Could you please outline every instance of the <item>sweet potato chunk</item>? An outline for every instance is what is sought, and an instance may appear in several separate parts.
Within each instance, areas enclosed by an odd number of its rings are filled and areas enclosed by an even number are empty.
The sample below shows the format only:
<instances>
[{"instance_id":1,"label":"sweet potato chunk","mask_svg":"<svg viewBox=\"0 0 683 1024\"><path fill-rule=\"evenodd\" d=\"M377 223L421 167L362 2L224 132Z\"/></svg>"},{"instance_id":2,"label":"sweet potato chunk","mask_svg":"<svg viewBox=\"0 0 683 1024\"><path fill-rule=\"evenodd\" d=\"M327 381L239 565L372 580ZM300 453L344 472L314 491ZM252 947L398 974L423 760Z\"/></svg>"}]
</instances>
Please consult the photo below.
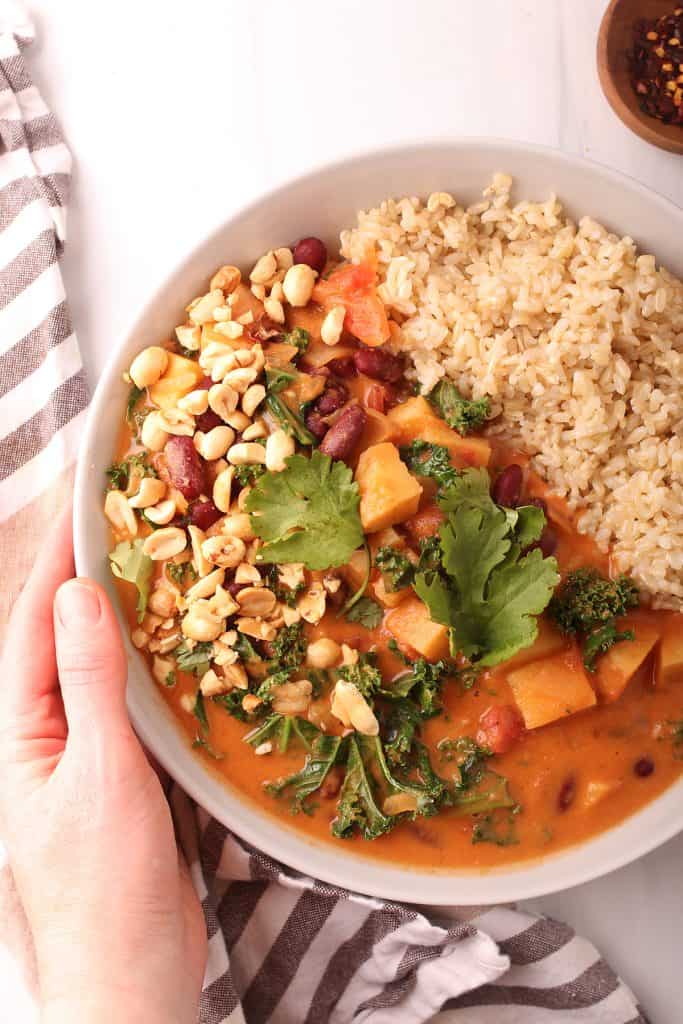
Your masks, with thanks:
<instances>
[{"instance_id":1,"label":"sweet potato chunk","mask_svg":"<svg viewBox=\"0 0 683 1024\"><path fill-rule=\"evenodd\" d=\"M598 656L594 678L596 689L603 701L612 702L620 697L629 682L651 652L660 637L660 629L655 626L651 619L633 614L619 620L619 630L632 629L636 635L634 641L625 640L617 643L605 654Z\"/></svg>"},{"instance_id":2,"label":"sweet potato chunk","mask_svg":"<svg viewBox=\"0 0 683 1024\"><path fill-rule=\"evenodd\" d=\"M409 596L396 608L389 613L386 619L386 625L398 643L412 648L428 660L433 661L447 656L449 652L448 633L447 627L431 621L427 607L418 598Z\"/></svg>"},{"instance_id":3,"label":"sweet potato chunk","mask_svg":"<svg viewBox=\"0 0 683 1024\"><path fill-rule=\"evenodd\" d=\"M451 428L437 416L425 398L419 395L389 410L388 417L395 429L397 444L407 444L416 439L420 438L430 443L442 445L448 449L454 466L461 469L470 466L487 466L490 459L491 449L489 444L485 439L474 437L463 437Z\"/></svg>"},{"instance_id":4,"label":"sweet potato chunk","mask_svg":"<svg viewBox=\"0 0 683 1024\"><path fill-rule=\"evenodd\" d=\"M167 369L163 376L149 390L149 394L153 403L163 409L169 409L176 406L179 399L197 387L205 374L197 362L173 353L169 353Z\"/></svg>"},{"instance_id":5,"label":"sweet potato chunk","mask_svg":"<svg viewBox=\"0 0 683 1024\"><path fill-rule=\"evenodd\" d=\"M538 621L538 636L532 645L520 651L505 663L505 669L514 669L550 656L565 649L568 642L561 632L545 619L541 618Z\"/></svg>"},{"instance_id":6,"label":"sweet potato chunk","mask_svg":"<svg viewBox=\"0 0 683 1024\"><path fill-rule=\"evenodd\" d=\"M366 421L359 443L359 448L363 450L376 445L386 442L391 442L394 438L394 430L392 425L387 416L380 412L372 409L366 409Z\"/></svg>"},{"instance_id":7,"label":"sweet potato chunk","mask_svg":"<svg viewBox=\"0 0 683 1024\"><path fill-rule=\"evenodd\" d=\"M352 555L347 564L341 567L340 571L342 576L351 589L355 591L361 586L366 576L368 563L367 554L364 548L358 548Z\"/></svg>"},{"instance_id":8,"label":"sweet potato chunk","mask_svg":"<svg viewBox=\"0 0 683 1024\"><path fill-rule=\"evenodd\" d=\"M657 666L657 682L664 685L678 681L683 681L683 615L675 615L667 623L658 649Z\"/></svg>"},{"instance_id":9,"label":"sweet potato chunk","mask_svg":"<svg viewBox=\"0 0 683 1024\"><path fill-rule=\"evenodd\" d=\"M575 646L570 649L529 664L510 673L507 677L516 702L522 714L527 729L534 729L595 705L596 697L583 665L579 649Z\"/></svg>"},{"instance_id":10,"label":"sweet potato chunk","mask_svg":"<svg viewBox=\"0 0 683 1024\"><path fill-rule=\"evenodd\" d=\"M372 533L402 521L417 511L422 489L401 460L397 448L389 441L372 446L361 453L355 475L360 489L360 516L364 532Z\"/></svg>"},{"instance_id":11,"label":"sweet potato chunk","mask_svg":"<svg viewBox=\"0 0 683 1024\"><path fill-rule=\"evenodd\" d=\"M377 580L373 581L370 586L374 599L385 608L395 608L405 600L412 592L410 587L405 587L395 591L388 591L385 586L384 579L380 576Z\"/></svg>"}]
</instances>

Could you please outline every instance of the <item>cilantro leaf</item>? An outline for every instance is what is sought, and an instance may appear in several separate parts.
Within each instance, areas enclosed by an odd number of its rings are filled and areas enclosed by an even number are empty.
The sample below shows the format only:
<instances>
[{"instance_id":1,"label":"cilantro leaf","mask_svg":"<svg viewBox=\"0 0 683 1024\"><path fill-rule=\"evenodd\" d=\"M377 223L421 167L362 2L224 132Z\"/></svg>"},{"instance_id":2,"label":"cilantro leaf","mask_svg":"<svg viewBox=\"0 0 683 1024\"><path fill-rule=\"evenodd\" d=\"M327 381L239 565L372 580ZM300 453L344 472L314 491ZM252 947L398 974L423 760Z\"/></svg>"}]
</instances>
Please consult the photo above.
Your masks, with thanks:
<instances>
[{"instance_id":1,"label":"cilantro leaf","mask_svg":"<svg viewBox=\"0 0 683 1024\"><path fill-rule=\"evenodd\" d=\"M143 553L143 539L139 538L132 542L128 541L120 542L109 555L111 573L118 578L134 584L138 589L137 614L138 622L142 622L146 610L149 593L149 586L154 567L152 559Z\"/></svg>"},{"instance_id":2,"label":"cilantro leaf","mask_svg":"<svg viewBox=\"0 0 683 1024\"><path fill-rule=\"evenodd\" d=\"M251 525L256 535L266 542L259 555L261 561L278 563L303 562L310 570L323 569L345 564L364 539L358 510L360 498L358 485L353 481L352 472L343 462L334 462L324 454L314 451L309 459L301 455L289 456L284 471L276 473L266 472L255 484L247 499L246 508L251 515Z\"/></svg>"},{"instance_id":3,"label":"cilantro leaf","mask_svg":"<svg viewBox=\"0 0 683 1024\"><path fill-rule=\"evenodd\" d=\"M443 378L435 387L428 396L428 400L449 426L461 434L465 435L480 428L490 415L490 403L488 398L469 400L464 398L453 382Z\"/></svg>"},{"instance_id":4,"label":"cilantro leaf","mask_svg":"<svg viewBox=\"0 0 683 1024\"><path fill-rule=\"evenodd\" d=\"M418 573L414 584L417 595L427 604L432 619L450 627L452 646L480 665L495 665L532 644L537 635L536 617L545 609L559 580L555 558L545 558L538 548L524 555L516 530L523 541L536 534L543 522L530 513L520 517L517 511L499 508L490 497L486 470L466 470L443 494L440 503L449 518L440 530L441 566L437 571Z\"/></svg>"},{"instance_id":5,"label":"cilantro leaf","mask_svg":"<svg viewBox=\"0 0 683 1024\"><path fill-rule=\"evenodd\" d=\"M378 603L367 597L361 597L346 613L345 617L347 621L357 623L369 630L375 629L381 623L384 613L383 609Z\"/></svg>"}]
</instances>

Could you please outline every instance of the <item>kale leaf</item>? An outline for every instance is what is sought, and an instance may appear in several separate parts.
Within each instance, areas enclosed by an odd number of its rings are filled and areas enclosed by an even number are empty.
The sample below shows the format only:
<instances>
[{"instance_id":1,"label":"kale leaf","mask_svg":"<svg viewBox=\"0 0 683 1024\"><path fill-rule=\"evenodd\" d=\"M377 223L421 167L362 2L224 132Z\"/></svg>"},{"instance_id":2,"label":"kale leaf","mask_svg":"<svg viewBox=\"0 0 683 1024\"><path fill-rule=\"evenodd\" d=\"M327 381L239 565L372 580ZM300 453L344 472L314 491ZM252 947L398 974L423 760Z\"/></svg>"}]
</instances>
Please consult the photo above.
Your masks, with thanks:
<instances>
[{"instance_id":1,"label":"kale leaf","mask_svg":"<svg viewBox=\"0 0 683 1024\"><path fill-rule=\"evenodd\" d=\"M176 659L178 669L184 672L190 672L200 677L208 671L210 666L210 661L213 656L213 644L209 642L198 642L191 649L184 639L172 652Z\"/></svg>"},{"instance_id":2,"label":"kale leaf","mask_svg":"<svg viewBox=\"0 0 683 1024\"><path fill-rule=\"evenodd\" d=\"M464 398L453 382L443 378L435 387L427 397L430 403L451 428L464 435L481 428L486 420L490 415L490 403L488 398L469 400Z\"/></svg>"},{"instance_id":3,"label":"kale leaf","mask_svg":"<svg viewBox=\"0 0 683 1024\"><path fill-rule=\"evenodd\" d=\"M337 808L337 815L332 826L332 834L338 838L348 837L357 829L364 839L372 840L384 834L392 828L396 820L384 814L377 803L376 792L376 785L364 762L356 736L351 736L348 742L348 756L345 775Z\"/></svg>"},{"instance_id":4,"label":"kale leaf","mask_svg":"<svg viewBox=\"0 0 683 1024\"><path fill-rule=\"evenodd\" d=\"M436 481L439 487L448 487L458 478L458 471L452 467L449 451L446 447L419 439L412 441L409 445L400 447L400 456L410 471L420 476L431 477Z\"/></svg>"},{"instance_id":5,"label":"kale leaf","mask_svg":"<svg viewBox=\"0 0 683 1024\"><path fill-rule=\"evenodd\" d=\"M625 640L633 640L635 635L632 630L619 631L616 626L616 618L639 605L638 589L633 580L623 574L611 580L603 576L594 568L581 568L570 572L550 603L548 612L561 629L568 634L581 634L583 638L583 657L586 668L593 672L598 655L607 651L616 643Z\"/></svg>"},{"instance_id":6,"label":"kale leaf","mask_svg":"<svg viewBox=\"0 0 683 1024\"><path fill-rule=\"evenodd\" d=\"M395 548L387 546L381 546L375 554L375 564L382 572L385 588L389 592L394 592L411 585L414 579L416 567L402 552Z\"/></svg>"}]
</instances>

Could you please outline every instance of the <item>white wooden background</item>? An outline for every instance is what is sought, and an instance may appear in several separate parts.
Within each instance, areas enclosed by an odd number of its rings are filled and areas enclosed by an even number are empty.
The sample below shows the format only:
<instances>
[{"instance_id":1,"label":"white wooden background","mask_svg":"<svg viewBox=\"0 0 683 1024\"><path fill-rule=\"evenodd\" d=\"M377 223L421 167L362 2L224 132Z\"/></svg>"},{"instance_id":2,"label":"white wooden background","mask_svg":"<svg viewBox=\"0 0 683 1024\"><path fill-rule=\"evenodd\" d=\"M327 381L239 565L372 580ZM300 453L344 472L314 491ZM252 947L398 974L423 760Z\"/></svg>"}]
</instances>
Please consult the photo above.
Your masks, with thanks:
<instances>
[{"instance_id":1,"label":"white wooden background","mask_svg":"<svg viewBox=\"0 0 683 1024\"><path fill-rule=\"evenodd\" d=\"M259 191L323 161L382 143L445 135L499 136L538 142L583 155L626 172L683 206L682 159L647 146L619 124L601 95L595 68L596 35L606 0L232 0L118 0L114 5L82 0L35 0L29 4L40 36L30 55L35 76L62 122L77 162L65 271L67 287L85 361L93 383L118 332L184 251ZM536 902L532 906L564 919L589 936L635 989L655 1024L674 1024L681 1019L679 991L683 920L683 889L680 883L683 836L646 858L604 879ZM8 961L0 949L0 1002L3 1018L22 1024L30 1020Z\"/></svg>"}]
</instances>

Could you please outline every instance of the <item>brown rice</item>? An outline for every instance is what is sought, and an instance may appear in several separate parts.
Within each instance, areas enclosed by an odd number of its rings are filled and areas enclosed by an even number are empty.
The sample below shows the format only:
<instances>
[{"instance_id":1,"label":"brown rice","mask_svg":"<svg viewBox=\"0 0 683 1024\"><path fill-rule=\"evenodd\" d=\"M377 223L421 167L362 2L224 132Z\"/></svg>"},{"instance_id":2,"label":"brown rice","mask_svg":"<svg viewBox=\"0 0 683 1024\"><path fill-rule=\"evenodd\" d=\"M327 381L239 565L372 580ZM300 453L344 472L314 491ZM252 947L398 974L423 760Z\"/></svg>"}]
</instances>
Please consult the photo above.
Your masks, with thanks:
<instances>
[{"instance_id":1,"label":"brown rice","mask_svg":"<svg viewBox=\"0 0 683 1024\"><path fill-rule=\"evenodd\" d=\"M578 513L580 530L591 533L604 551L611 544L617 569L632 573L659 607L683 608L683 393L683 283L656 265L654 255L639 255L632 239L611 234L588 216L577 225L568 220L554 195L542 203L510 203L511 178L497 173L481 202L465 210L444 192L430 197L426 204L415 198L385 201L379 208L359 214L357 229L342 232L342 253L348 258L360 258L371 243L377 247L382 297L402 326L394 342L411 356L414 375L425 392L446 374L469 396L490 396L497 419L489 429L522 444L532 456L535 467Z\"/></svg>"}]
</instances>

